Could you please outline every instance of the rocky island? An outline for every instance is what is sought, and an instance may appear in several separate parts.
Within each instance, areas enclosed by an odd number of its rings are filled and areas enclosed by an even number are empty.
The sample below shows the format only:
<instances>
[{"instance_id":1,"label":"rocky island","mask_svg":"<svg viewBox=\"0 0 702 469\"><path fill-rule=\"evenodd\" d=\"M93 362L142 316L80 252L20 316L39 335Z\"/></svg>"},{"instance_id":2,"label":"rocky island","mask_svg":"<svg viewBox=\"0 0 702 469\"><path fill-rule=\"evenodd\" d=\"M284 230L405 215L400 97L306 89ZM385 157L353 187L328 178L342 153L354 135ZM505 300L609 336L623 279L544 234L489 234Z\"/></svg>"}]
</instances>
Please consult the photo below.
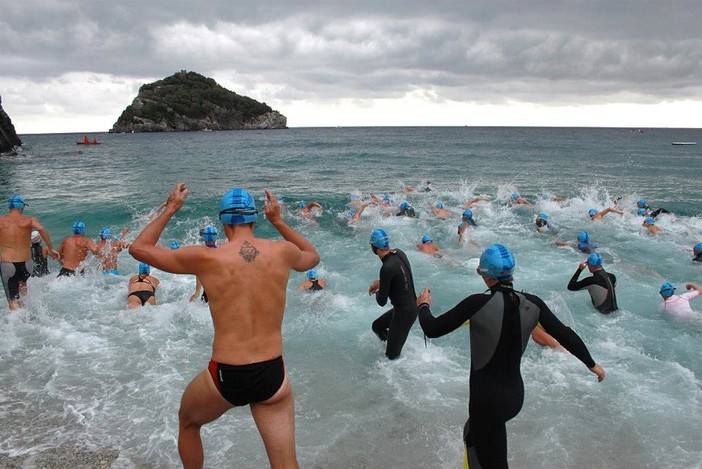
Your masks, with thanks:
<instances>
[{"instance_id":1,"label":"rocky island","mask_svg":"<svg viewBox=\"0 0 702 469\"><path fill-rule=\"evenodd\" d=\"M17 135L14 127L9 116L6 113L2 107L2 102L0 97L0 153L10 152L16 147L21 146L22 142Z\"/></svg>"},{"instance_id":2,"label":"rocky island","mask_svg":"<svg viewBox=\"0 0 702 469\"><path fill-rule=\"evenodd\" d=\"M213 80L196 73L183 70L161 80L141 86L137 96L123 112L109 133L227 130L274 129L287 129L287 118L265 104L248 97L239 95L222 87Z\"/></svg>"}]
</instances>

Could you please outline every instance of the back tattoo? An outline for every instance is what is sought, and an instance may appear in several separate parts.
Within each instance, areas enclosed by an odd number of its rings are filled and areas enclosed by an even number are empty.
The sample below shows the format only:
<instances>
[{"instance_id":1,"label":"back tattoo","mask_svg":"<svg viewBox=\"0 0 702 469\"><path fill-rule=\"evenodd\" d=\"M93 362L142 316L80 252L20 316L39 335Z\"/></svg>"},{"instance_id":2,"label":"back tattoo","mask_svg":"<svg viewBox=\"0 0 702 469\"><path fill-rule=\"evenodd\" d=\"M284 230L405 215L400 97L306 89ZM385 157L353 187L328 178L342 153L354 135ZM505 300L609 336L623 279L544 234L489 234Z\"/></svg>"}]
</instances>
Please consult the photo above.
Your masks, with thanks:
<instances>
[{"instance_id":1,"label":"back tattoo","mask_svg":"<svg viewBox=\"0 0 702 469\"><path fill-rule=\"evenodd\" d=\"M239 254L246 262L253 262L256 256L260 253L255 247L255 246L248 242L249 241L244 241L240 249Z\"/></svg>"}]
</instances>

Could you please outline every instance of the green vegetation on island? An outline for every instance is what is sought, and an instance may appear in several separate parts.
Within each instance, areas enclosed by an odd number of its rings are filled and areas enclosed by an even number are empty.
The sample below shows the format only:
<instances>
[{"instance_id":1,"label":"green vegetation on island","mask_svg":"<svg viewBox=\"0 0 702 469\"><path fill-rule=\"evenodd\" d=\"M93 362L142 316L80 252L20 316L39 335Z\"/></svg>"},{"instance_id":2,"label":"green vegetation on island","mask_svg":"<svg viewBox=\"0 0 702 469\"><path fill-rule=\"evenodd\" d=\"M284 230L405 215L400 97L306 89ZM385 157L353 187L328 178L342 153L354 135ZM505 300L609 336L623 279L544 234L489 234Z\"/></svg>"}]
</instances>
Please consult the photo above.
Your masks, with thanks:
<instances>
[{"instance_id":1,"label":"green vegetation on island","mask_svg":"<svg viewBox=\"0 0 702 469\"><path fill-rule=\"evenodd\" d=\"M180 71L171 76L155 82L143 85L134 101L122 113L110 132L144 132L255 129L274 129L287 128L286 118L266 104L245 96L239 95L222 87L214 80L194 72Z\"/></svg>"}]
</instances>

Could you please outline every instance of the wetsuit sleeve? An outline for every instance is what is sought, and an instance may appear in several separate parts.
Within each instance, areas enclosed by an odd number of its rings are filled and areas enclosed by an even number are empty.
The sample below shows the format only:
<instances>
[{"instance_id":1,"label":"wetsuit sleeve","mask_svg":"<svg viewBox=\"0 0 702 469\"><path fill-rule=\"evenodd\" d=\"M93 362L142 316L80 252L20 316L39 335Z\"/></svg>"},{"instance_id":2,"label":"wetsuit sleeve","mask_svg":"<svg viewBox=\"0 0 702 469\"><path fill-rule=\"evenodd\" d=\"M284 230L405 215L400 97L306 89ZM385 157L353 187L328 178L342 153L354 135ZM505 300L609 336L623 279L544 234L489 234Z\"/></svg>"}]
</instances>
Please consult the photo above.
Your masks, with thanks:
<instances>
[{"instance_id":1,"label":"wetsuit sleeve","mask_svg":"<svg viewBox=\"0 0 702 469\"><path fill-rule=\"evenodd\" d=\"M579 277L582 271L581 269L577 269L570 280L566 288L571 291L577 291L582 289L594 283L594 277L592 276L586 278L581 281L578 281L578 277Z\"/></svg>"},{"instance_id":2,"label":"wetsuit sleeve","mask_svg":"<svg viewBox=\"0 0 702 469\"><path fill-rule=\"evenodd\" d=\"M476 294L466 298L459 303L453 308L445 313L436 317L432 315L429 305L425 303L421 304L418 310L418 314L420 325L426 336L431 338L440 337L453 331L462 325L471 318L474 314L480 310L490 297L489 295Z\"/></svg>"},{"instance_id":3,"label":"wetsuit sleeve","mask_svg":"<svg viewBox=\"0 0 702 469\"><path fill-rule=\"evenodd\" d=\"M614 274L608 273L608 274L610 277L611 282L613 286L616 286L617 282L616 276Z\"/></svg>"},{"instance_id":4,"label":"wetsuit sleeve","mask_svg":"<svg viewBox=\"0 0 702 469\"><path fill-rule=\"evenodd\" d=\"M379 279L380 283L380 287L376 294L376 300L379 306L385 306L388 300L390 290L394 273L390 267L390 263L384 263L380 270Z\"/></svg>"},{"instance_id":5,"label":"wetsuit sleeve","mask_svg":"<svg viewBox=\"0 0 702 469\"><path fill-rule=\"evenodd\" d=\"M539 321L544 330L551 335L572 354L576 357L589 368L594 367L596 363L591 356L586 346L580 337L570 328L561 322L541 299L531 294L526 297L540 309L540 314Z\"/></svg>"}]
</instances>

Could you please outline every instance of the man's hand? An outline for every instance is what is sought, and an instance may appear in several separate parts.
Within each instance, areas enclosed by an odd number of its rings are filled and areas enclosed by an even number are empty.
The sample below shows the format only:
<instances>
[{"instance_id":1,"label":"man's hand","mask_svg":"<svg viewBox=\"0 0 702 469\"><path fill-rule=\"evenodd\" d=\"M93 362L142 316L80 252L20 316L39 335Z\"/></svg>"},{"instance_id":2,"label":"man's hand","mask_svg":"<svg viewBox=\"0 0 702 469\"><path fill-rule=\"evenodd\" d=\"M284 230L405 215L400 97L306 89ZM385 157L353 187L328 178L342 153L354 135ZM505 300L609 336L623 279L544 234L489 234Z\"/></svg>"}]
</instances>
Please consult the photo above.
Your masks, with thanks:
<instances>
[{"instance_id":1,"label":"man's hand","mask_svg":"<svg viewBox=\"0 0 702 469\"><path fill-rule=\"evenodd\" d=\"M264 190L267 199L264 203L264 212L266 217L274 226L277 222L282 221L281 212L280 214L281 209L276 197L267 189Z\"/></svg>"},{"instance_id":2,"label":"man's hand","mask_svg":"<svg viewBox=\"0 0 702 469\"><path fill-rule=\"evenodd\" d=\"M602 382L605 378L605 372L601 365L597 364L593 367L588 369L592 372L592 373L597 375L598 381L598 382Z\"/></svg>"},{"instance_id":3,"label":"man's hand","mask_svg":"<svg viewBox=\"0 0 702 469\"><path fill-rule=\"evenodd\" d=\"M586 268L587 264L587 260L583 261L581 261L578 266L578 270L584 270Z\"/></svg>"},{"instance_id":4,"label":"man's hand","mask_svg":"<svg viewBox=\"0 0 702 469\"><path fill-rule=\"evenodd\" d=\"M166 209L170 209L175 213L182 207L189 193L185 183L178 183L169 195L165 203Z\"/></svg>"},{"instance_id":5,"label":"man's hand","mask_svg":"<svg viewBox=\"0 0 702 469\"><path fill-rule=\"evenodd\" d=\"M380 286L380 281L378 280L376 280L369 286L368 291L369 296L373 295L374 294L379 290Z\"/></svg>"},{"instance_id":6,"label":"man's hand","mask_svg":"<svg viewBox=\"0 0 702 469\"><path fill-rule=\"evenodd\" d=\"M430 293L430 289L427 287L422 291L417 298L417 306L418 306L423 303L430 304L431 304L432 301Z\"/></svg>"}]
</instances>

